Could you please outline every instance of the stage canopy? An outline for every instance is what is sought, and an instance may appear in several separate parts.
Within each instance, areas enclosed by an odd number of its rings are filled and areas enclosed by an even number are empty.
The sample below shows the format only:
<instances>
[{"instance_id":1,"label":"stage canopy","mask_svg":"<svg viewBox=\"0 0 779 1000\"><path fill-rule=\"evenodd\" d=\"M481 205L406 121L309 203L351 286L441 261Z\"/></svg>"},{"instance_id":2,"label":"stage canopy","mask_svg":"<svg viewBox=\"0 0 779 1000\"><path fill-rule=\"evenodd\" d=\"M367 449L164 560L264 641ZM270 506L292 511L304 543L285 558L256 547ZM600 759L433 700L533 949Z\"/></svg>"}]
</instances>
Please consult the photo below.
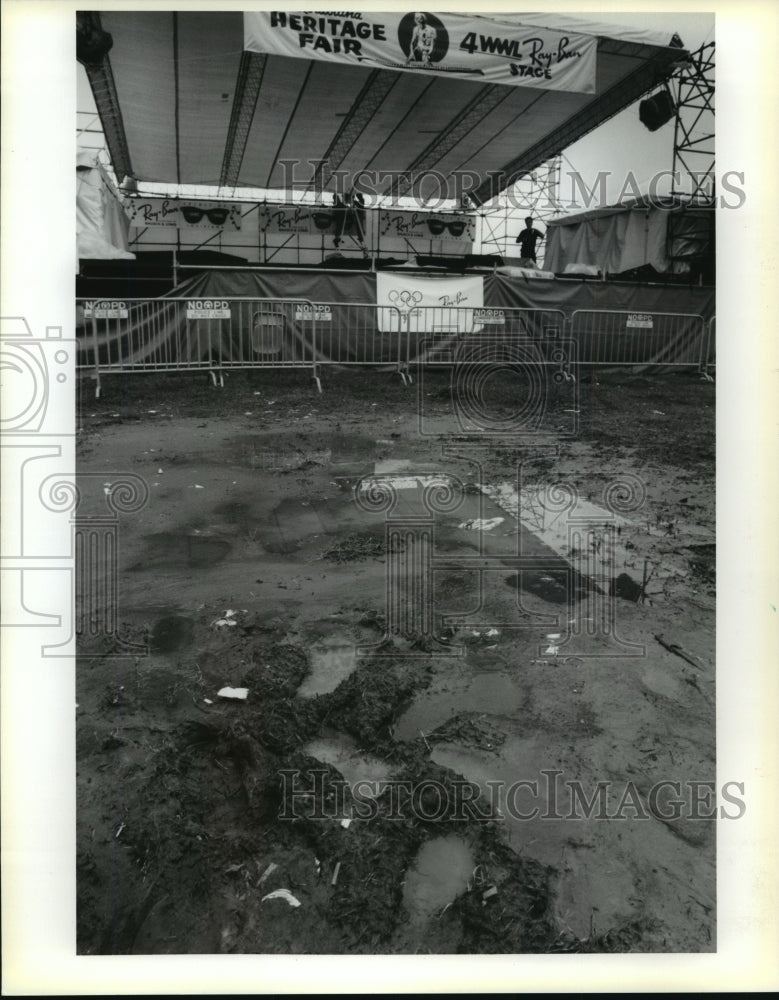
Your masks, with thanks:
<instances>
[{"instance_id":1,"label":"stage canopy","mask_svg":"<svg viewBox=\"0 0 779 1000\"><path fill-rule=\"evenodd\" d=\"M347 189L357 171L407 171L417 177L435 172L447 179L446 197L458 197L453 172L472 171L479 179L472 200L482 203L666 80L685 55L679 37L550 14L492 16L441 14L380 14L314 14L215 12L114 11L79 14L79 58L85 64L118 180L267 188L333 187L332 171L341 171ZM415 194L410 182L389 180L379 186L382 194Z\"/></svg>"}]
</instances>

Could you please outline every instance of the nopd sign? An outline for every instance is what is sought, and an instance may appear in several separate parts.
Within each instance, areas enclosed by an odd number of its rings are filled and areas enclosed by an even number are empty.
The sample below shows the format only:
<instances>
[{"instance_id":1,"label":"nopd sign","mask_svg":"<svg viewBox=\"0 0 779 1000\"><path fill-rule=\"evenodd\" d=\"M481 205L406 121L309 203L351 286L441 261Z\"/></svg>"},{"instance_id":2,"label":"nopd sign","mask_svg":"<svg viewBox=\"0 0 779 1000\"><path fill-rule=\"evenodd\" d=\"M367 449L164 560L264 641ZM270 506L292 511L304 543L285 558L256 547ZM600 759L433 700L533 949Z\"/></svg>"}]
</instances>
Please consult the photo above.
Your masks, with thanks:
<instances>
[{"instance_id":1,"label":"nopd sign","mask_svg":"<svg viewBox=\"0 0 779 1000\"><path fill-rule=\"evenodd\" d=\"M502 309L490 308L483 308L481 309L475 309L473 315L474 323L486 325L505 325L505 314Z\"/></svg>"},{"instance_id":2,"label":"nopd sign","mask_svg":"<svg viewBox=\"0 0 779 1000\"><path fill-rule=\"evenodd\" d=\"M93 318L100 319L124 319L128 318L128 310L126 302L121 300L90 300L83 303L83 314L85 319Z\"/></svg>"},{"instance_id":3,"label":"nopd sign","mask_svg":"<svg viewBox=\"0 0 779 1000\"><path fill-rule=\"evenodd\" d=\"M226 300L195 299L187 301L186 314L187 320L220 319L229 319L231 315L230 303Z\"/></svg>"},{"instance_id":4,"label":"nopd sign","mask_svg":"<svg viewBox=\"0 0 779 1000\"><path fill-rule=\"evenodd\" d=\"M639 313L629 313L626 322L626 328L643 329L653 329L653 318L651 314Z\"/></svg>"},{"instance_id":5,"label":"nopd sign","mask_svg":"<svg viewBox=\"0 0 779 1000\"><path fill-rule=\"evenodd\" d=\"M327 304L314 304L313 306L306 304L300 304L296 306L295 315L295 319L307 322L332 322L332 317L331 305Z\"/></svg>"}]
</instances>

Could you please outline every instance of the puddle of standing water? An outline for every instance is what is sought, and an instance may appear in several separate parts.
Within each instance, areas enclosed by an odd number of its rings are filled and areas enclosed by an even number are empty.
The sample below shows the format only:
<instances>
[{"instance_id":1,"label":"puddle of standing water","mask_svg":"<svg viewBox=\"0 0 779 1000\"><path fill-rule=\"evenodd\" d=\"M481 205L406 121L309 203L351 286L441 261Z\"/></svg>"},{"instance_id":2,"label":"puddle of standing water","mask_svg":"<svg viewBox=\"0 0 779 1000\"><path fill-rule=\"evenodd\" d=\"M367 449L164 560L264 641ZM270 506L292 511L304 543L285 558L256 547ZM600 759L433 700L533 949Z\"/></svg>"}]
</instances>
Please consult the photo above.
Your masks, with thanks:
<instances>
[{"instance_id":1,"label":"puddle of standing water","mask_svg":"<svg viewBox=\"0 0 779 1000\"><path fill-rule=\"evenodd\" d=\"M348 637L336 635L310 648L311 669L298 690L298 697L309 698L331 692L355 670L357 664L355 642Z\"/></svg>"},{"instance_id":2,"label":"puddle of standing water","mask_svg":"<svg viewBox=\"0 0 779 1000\"><path fill-rule=\"evenodd\" d=\"M164 532L146 536L149 543L148 552L129 569L138 571L156 566L182 564L194 567L204 567L223 561L233 546L227 540L207 535L191 534L180 534Z\"/></svg>"},{"instance_id":3,"label":"puddle of standing water","mask_svg":"<svg viewBox=\"0 0 779 1000\"><path fill-rule=\"evenodd\" d=\"M179 615L167 615L160 618L155 622L150 638L151 651L164 653L173 652L192 641L194 626L192 619Z\"/></svg>"},{"instance_id":4,"label":"puddle of standing water","mask_svg":"<svg viewBox=\"0 0 779 1000\"><path fill-rule=\"evenodd\" d=\"M423 845L406 874L403 896L403 901L413 923L424 922L466 891L474 866L472 852L464 840L453 835L433 839Z\"/></svg>"},{"instance_id":5,"label":"puddle of standing water","mask_svg":"<svg viewBox=\"0 0 779 1000\"><path fill-rule=\"evenodd\" d=\"M428 734L446 722L453 716L461 712L480 712L491 715L514 716L520 711L524 695L519 685L506 673L478 673L466 684L456 689L422 693L399 720L393 736L399 741L412 740L419 736L420 730Z\"/></svg>"},{"instance_id":6,"label":"puddle of standing water","mask_svg":"<svg viewBox=\"0 0 779 1000\"><path fill-rule=\"evenodd\" d=\"M353 790L358 783L363 782L356 790L360 797L373 797L373 790L377 795L381 793L383 784L391 778L392 771L389 765L379 759L360 752L352 740L347 737L340 735L336 737L315 739L301 748L304 753L324 763L334 767L339 771Z\"/></svg>"},{"instance_id":7,"label":"puddle of standing water","mask_svg":"<svg viewBox=\"0 0 779 1000\"><path fill-rule=\"evenodd\" d=\"M487 802L502 814L506 840L513 850L557 869L554 911L564 927L581 938L589 936L594 912L598 931L618 926L635 916L637 891L631 871L617 855L620 837L645 837L655 832L656 825L638 824L638 829L619 822L608 823L595 818L586 821L568 816L570 803L565 794L565 786L553 792L555 771L544 771L555 765L542 737L516 738L507 740L498 756L449 744L435 746L430 759L478 785ZM554 804L554 822L549 815L550 802Z\"/></svg>"}]
</instances>

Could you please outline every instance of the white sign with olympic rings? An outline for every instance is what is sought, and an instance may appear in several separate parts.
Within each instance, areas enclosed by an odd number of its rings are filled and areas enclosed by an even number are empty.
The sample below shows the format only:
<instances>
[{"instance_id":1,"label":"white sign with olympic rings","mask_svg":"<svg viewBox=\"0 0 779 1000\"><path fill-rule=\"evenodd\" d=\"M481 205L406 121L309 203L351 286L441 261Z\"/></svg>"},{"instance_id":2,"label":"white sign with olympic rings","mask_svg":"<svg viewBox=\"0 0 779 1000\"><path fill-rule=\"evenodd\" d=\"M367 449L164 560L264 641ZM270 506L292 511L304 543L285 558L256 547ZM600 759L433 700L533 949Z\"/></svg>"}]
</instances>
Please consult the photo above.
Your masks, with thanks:
<instances>
[{"instance_id":1,"label":"white sign with olympic rings","mask_svg":"<svg viewBox=\"0 0 779 1000\"><path fill-rule=\"evenodd\" d=\"M456 276L424 277L393 272L378 272L377 277L377 305L391 308L379 309L379 327L382 332L441 332L448 328L452 332L473 332L481 326L475 322L476 310L483 310L483 278L479 276Z\"/></svg>"}]
</instances>

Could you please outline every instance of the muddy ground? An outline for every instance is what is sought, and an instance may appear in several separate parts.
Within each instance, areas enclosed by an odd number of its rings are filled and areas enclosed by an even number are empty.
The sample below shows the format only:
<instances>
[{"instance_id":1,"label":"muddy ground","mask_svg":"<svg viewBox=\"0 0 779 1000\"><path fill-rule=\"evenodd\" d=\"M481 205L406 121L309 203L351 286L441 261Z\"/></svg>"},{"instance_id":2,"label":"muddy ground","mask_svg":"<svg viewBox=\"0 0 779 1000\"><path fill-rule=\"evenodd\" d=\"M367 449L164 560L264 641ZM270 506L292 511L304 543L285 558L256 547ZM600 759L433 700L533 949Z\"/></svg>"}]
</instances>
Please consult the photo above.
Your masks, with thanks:
<instances>
[{"instance_id":1,"label":"muddy ground","mask_svg":"<svg viewBox=\"0 0 779 1000\"><path fill-rule=\"evenodd\" d=\"M449 372L437 370L409 388L389 372L327 372L321 396L302 372L231 374L219 390L202 375L108 377L100 400L82 382L78 419L82 517L98 511L121 472L141 475L150 489L144 509L119 517L119 617L111 635L95 607L91 636L83 636L77 674L78 861L78 949L81 954L214 953L496 953L588 951L710 951L716 949L715 831L703 784L715 778L714 658L715 632L714 385L687 374L605 373L550 385L530 438L521 382L509 372L492 377L481 405L500 433L479 435L453 411ZM401 628L387 585L389 566L412 579L417 571L405 535L386 536L385 518L429 518L424 486L434 492L431 626ZM392 483L399 501L391 513L370 507L365 476ZM532 507L556 483L567 484L563 507ZM587 819L574 789L603 797ZM578 519L603 532L565 536ZM224 688L247 689L245 700L218 695ZM570 540L585 538L586 559ZM517 564L518 550L536 562Z\"/></svg>"}]
</instances>

